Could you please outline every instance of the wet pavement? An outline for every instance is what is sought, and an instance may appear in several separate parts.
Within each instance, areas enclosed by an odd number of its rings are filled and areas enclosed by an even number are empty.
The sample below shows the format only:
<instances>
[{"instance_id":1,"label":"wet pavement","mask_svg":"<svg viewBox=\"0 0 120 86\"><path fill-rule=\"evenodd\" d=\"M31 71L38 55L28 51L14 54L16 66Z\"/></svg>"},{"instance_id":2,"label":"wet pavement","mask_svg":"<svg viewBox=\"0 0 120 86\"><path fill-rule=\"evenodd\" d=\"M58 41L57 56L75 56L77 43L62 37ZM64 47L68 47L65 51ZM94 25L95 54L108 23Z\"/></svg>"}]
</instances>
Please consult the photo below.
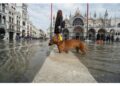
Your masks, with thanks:
<instances>
[{"instance_id":1,"label":"wet pavement","mask_svg":"<svg viewBox=\"0 0 120 86\"><path fill-rule=\"evenodd\" d=\"M41 69L34 79L33 82L34 83L97 83L96 81L89 72L87 68L77 59L76 55L73 55L75 54L69 51L69 54L64 52L60 53L58 51L57 47L54 47L49 56L44 63Z\"/></svg>"},{"instance_id":2,"label":"wet pavement","mask_svg":"<svg viewBox=\"0 0 120 86\"><path fill-rule=\"evenodd\" d=\"M46 58L49 54L50 50L48 46L48 41L42 41L38 40L40 41L26 41L10 42L0 41L0 82L32 82L37 73L39 72L42 66L46 59ZM88 70L98 83L99 82L105 82L109 83L120 82L120 43L108 43L103 45L99 45L94 43L88 43L89 52L85 55L80 55L80 54L73 51L74 53L78 58L88 69Z\"/></svg>"},{"instance_id":3,"label":"wet pavement","mask_svg":"<svg viewBox=\"0 0 120 86\"><path fill-rule=\"evenodd\" d=\"M47 41L33 40L35 41L25 41L11 42L0 41L0 82L32 82L33 79L37 73L40 69L46 58L49 54L49 50L48 43Z\"/></svg>"},{"instance_id":4,"label":"wet pavement","mask_svg":"<svg viewBox=\"0 0 120 86\"><path fill-rule=\"evenodd\" d=\"M99 45L94 43L88 43L88 46L89 50L87 54L88 55L81 55L77 53L74 51L73 51L74 53L83 64L87 67L89 71L96 80L97 82L108 83L116 83L120 82L120 43L108 43L103 45Z\"/></svg>"}]
</instances>

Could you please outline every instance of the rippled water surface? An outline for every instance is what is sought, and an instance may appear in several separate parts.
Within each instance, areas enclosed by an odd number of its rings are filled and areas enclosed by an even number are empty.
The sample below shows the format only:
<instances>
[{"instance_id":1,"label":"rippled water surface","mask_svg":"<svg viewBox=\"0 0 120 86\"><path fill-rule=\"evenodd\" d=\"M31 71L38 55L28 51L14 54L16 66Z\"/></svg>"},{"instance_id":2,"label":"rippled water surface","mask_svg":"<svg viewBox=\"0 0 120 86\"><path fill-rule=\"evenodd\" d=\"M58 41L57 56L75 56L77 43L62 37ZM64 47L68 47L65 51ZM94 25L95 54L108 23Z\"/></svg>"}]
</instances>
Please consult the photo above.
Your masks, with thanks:
<instances>
[{"instance_id":1,"label":"rippled water surface","mask_svg":"<svg viewBox=\"0 0 120 86\"><path fill-rule=\"evenodd\" d=\"M37 73L40 69L46 58L49 53L49 49L48 44L46 41L37 41L33 40L35 41L24 41L14 42L10 42L0 41L0 82L31 82Z\"/></svg>"},{"instance_id":2,"label":"rippled water surface","mask_svg":"<svg viewBox=\"0 0 120 86\"><path fill-rule=\"evenodd\" d=\"M0 82L32 82L32 81L37 73L40 69L44 62L46 58L49 54L49 50L48 43L47 41L29 41L11 42L0 41ZM89 71L96 80L96 81L101 82L120 82L120 43L108 43L103 45L99 45L94 43L87 43L89 50L86 55L80 55L80 54L73 51L74 53L83 64L87 67Z\"/></svg>"},{"instance_id":3,"label":"rippled water surface","mask_svg":"<svg viewBox=\"0 0 120 86\"><path fill-rule=\"evenodd\" d=\"M96 81L101 82L120 82L120 43L109 43L101 45L100 45L93 43L88 43L88 46L89 50L87 54L88 55L81 55L77 53L74 54L77 55L78 59L87 67L89 71L96 80Z\"/></svg>"}]
</instances>

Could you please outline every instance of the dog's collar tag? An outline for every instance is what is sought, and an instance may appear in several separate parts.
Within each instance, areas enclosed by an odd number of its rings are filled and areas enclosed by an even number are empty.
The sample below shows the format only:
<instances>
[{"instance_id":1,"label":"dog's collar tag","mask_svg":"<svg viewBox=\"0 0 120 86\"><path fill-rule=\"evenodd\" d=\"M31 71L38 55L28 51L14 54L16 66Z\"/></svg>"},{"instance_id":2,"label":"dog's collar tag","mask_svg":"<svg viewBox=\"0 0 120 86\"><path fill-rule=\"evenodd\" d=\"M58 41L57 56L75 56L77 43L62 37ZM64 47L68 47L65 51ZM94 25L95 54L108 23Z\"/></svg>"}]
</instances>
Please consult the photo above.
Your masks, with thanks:
<instances>
[{"instance_id":1,"label":"dog's collar tag","mask_svg":"<svg viewBox=\"0 0 120 86\"><path fill-rule=\"evenodd\" d=\"M59 40L62 41L62 37L60 33L59 36Z\"/></svg>"}]
</instances>

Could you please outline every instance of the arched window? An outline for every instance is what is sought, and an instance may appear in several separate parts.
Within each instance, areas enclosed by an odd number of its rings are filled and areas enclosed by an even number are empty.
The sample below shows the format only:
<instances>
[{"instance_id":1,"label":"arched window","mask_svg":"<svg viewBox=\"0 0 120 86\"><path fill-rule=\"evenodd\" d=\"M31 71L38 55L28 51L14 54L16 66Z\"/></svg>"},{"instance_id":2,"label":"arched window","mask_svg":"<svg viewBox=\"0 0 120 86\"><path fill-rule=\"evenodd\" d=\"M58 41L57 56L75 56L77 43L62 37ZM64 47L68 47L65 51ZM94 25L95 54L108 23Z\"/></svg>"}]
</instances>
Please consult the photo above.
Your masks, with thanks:
<instances>
[{"instance_id":1,"label":"arched window","mask_svg":"<svg viewBox=\"0 0 120 86\"><path fill-rule=\"evenodd\" d=\"M73 26L79 25L83 26L84 24L82 19L80 18L76 18L73 22Z\"/></svg>"},{"instance_id":2,"label":"arched window","mask_svg":"<svg viewBox=\"0 0 120 86\"><path fill-rule=\"evenodd\" d=\"M114 35L115 34L115 30L113 28L112 30L111 28L110 33Z\"/></svg>"}]
</instances>

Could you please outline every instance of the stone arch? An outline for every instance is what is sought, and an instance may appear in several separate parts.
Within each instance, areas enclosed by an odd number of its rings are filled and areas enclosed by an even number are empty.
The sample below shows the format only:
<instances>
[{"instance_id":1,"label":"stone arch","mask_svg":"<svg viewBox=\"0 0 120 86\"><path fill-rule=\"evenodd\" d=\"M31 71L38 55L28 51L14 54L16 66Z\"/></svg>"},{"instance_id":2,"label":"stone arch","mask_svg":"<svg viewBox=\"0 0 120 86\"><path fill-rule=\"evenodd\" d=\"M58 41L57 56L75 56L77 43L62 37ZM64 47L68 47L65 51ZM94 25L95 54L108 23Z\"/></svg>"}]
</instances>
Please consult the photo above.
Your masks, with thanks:
<instances>
[{"instance_id":1,"label":"stone arch","mask_svg":"<svg viewBox=\"0 0 120 86\"><path fill-rule=\"evenodd\" d=\"M75 18L73 21L73 26L79 26L77 25L81 26L84 26L84 23L82 19L80 18Z\"/></svg>"},{"instance_id":2,"label":"stone arch","mask_svg":"<svg viewBox=\"0 0 120 86\"><path fill-rule=\"evenodd\" d=\"M75 27L73 31L74 35L74 38L77 39L83 40L84 38L84 29L82 27L78 26L76 27Z\"/></svg>"},{"instance_id":3,"label":"stone arch","mask_svg":"<svg viewBox=\"0 0 120 86\"><path fill-rule=\"evenodd\" d=\"M106 30L104 29L99 29L98 32L100 34L106 34Z\"/></svg>"},{"instance_id":4,"label":"stone arch","mask_svg":"<svg viewBox=\"0 0 120 86\"><path fill-rule=\"evenodd\" d=\"M98 33L101 40L105 40L105 38L107 31L106 30L102 28L103 29L99 29L98 31L97 38L98 40Z\"/></svg>"},{"instance_id":5,"label":"stone arch","mask_svg":"<svg viewBox=\"0 0 120 86\"><path fill-rule=\"evenodd\" d=\"M94 28L92 28L88 30L88 34L89 40L95 40L95 36L96 32Z\"/></svg>"},{"instance_id":6,"label":"stone arch","mask_svg":"<svg viewBox=\"0 0 120 86\"><path fill-rule=\"evenodd\" d=\"M115 34L115 30L113 29L111 29L110 32L110 34L114 35Z\"/></svg>"}]
</instances>

